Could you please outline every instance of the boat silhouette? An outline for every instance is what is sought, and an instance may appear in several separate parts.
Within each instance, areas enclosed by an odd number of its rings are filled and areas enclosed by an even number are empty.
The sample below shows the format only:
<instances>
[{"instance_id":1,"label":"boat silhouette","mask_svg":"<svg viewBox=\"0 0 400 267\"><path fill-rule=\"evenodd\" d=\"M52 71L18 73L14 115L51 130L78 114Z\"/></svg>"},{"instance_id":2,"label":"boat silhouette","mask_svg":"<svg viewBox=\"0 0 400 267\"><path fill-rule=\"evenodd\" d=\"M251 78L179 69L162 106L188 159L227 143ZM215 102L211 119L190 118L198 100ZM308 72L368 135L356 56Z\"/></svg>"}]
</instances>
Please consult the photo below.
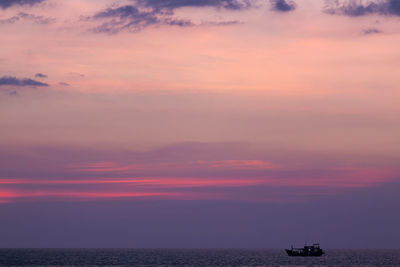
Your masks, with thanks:
<instances>
[{"instance_id":1,"label":"boat silhouette","mask_svg":"<svg viewBox=\"0 0 400 267\"><path fill-rule=\"evenodd\" d=\"M309 256L321 256L326 253L321 249L319 244L317 244L317 243L310 246L306 245L302 248L293 248L293 246L291 246L291 249L285 249L285 250L289 257L290 256L304 256L302 257Z\"/></svg>"}]
</instances>

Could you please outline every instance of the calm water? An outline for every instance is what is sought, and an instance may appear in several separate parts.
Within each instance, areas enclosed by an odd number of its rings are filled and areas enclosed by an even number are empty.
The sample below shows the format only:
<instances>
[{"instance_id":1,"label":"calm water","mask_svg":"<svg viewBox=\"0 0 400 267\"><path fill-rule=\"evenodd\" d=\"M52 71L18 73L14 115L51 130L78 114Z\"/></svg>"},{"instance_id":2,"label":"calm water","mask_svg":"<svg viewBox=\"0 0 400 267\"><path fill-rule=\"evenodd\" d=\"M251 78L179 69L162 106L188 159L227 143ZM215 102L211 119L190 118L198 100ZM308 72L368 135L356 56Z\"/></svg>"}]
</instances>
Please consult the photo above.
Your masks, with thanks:
<instances>
[{"instance_id":1,"label":"calm water","mask_svg":"<svg viewBox=\"0 0 400 267\"><path fill-rule=\"evenodd\" d=\"M187 249L0 249L0 266L27 266L31 265L42 266L126 266L400 266L400 250L383 250L379 251L369 250L327 250L327 255L315 258L288 257L283 250L251 250L229 249L203 250L199 249L195 250Z\"/></svg>"}]
</instances>

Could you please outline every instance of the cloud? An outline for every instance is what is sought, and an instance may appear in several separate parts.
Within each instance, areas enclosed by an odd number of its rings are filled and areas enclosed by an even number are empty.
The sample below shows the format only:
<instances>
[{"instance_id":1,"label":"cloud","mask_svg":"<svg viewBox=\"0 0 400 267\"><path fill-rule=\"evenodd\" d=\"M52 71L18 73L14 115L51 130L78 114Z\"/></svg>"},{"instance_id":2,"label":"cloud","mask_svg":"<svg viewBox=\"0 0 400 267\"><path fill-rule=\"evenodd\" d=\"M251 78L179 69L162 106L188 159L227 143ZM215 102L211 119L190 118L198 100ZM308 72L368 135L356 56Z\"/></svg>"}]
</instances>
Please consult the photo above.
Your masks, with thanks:
<instances>
[{"instance_id":1,"label":"cloud","mask_svg":"<svg viewBox=\"0 0 400 267\"><path fill-rule=\"evenodd\" d=\"M342 1L338 1L328 0L324 9L325 13L336 15L343 15L347 16L356 17L375 14L389 16L400 16L400 0L388 0L374 1L364 2L353 0Z\"/></svg>"},{"instance_id":2,"label":"cloud","mask_svg":"<svg viewBox=\"0 0 400 267\"><path fill-rule=\"evenodd\" d=\"M5 9L10 7L14 5L31 5L31 6L44 1L45 0L1 0L0 3L0 8Z\"/></svg>"},{"instance_id":3,"label":"cloud","mask_svg":"<svg viewBox=\"0 0 400 267\"><path fill-rule=\"evenodd\" d=\"M6 86L4 85L13 86L23 87L26 86L34 86L45 87L49 85L47 83L43 83L29 78L25 78L21 79L15 77L7 76L2 76L4 77L0 77L0 86Z\"/></svg>"},{"instance_id":4,"label":"cloud","mask_svg":"<svg viewBox=\"0 0 400 267\"><path fill-rule=\"evenodd\" d=\"M10 96L14 96L15 97L19 96L18 92L14 90L10 92L9 95Z\"/></svg>"},{"instance_id":5,"label":"cloud","mask_svg":"<svg viewBox=\"0 0 400 267\"><path fill-rule=\"evenodd\" d=\"M136 32L146 27L153 25L166 25L184 27L196 26L196 24L189 19L183 19L174 17L174 10L179 8L188 7L212 7L220 9L237 10L248 9L252 4L252 0L173 0L134 0L131 4L118 7L112 7L99 12L89 19L106 21L94 29L95 32L116 33L124 30ZM208 25L216 25L220 26L237 24L238 22L228 21L230 22L213 22L205 23Z\"/></svg>"},{"instance_id":6,"label":"cloud","mask_svg":"<svg viewBox=\"0 0 400 267\"><path fill-rule=\"evenodd\" d=\"M41 25L45 25L50 24L55 22L55 20L54 18L39 16L35 16L37 15L21 12L16 15L7 19L0 20L0 24L14 24L20 21L25 20L30 21L34 24Z\"/></svg>"},{"instance_id":7,"label":"cloud","mask_svg":"<svg viewBox=\"0 0 400 267\"><path fill-rule=\"evenodd\" d=\"M47 78L48 76L46 74L38 73L34 75L36 76L34 77L39 78Z\"/></svg>"},{"instance_id":8,"label":"cloud","mask_svg":"<svg viewBox=\"0 0 400 267\"><path fill-rule=\"evenodd\" d=\"M364 29L363 32L365 35L377 34L382 33L382 31L378 29L374 28L366 28L368 29Z\"/></svg>"},{"instance_id":9,"label":"cloud","mask_svg":"<svg viewBox=\"0 0 400 267\"><path fill-rule=\"evenodd\" d=\"M135 2L143 6L150 7L156 9L169 9L171 10L184 7L212 7L228 9L233 10L238 10L245 9L251 6L251 0L241 0L243 1L237 0L139 0Z\"/></svg>"},{"instance_id":10,"label":"cloud","mask_svg":"<svg viewBox=\"0 0 400 267\"><path fill-rule=\"evenodd\" d=\"M3 24L13 24L19 21L20 21L20 17L16 16L12 16L14 17L11 17L7 19L1 19L0 21L0 25Z\"/></svg>"},{"instance_id":11,"label":"cloud","mask_svg":"<svg viewBox=\"0 0 400 267\"><path fill-rule=\"evenodd\" d=\"M185 20L172 18L170 14L158 10L142 11L138 7L131 5L121 6L123 7L113 8L109 8L105 10L94 15L93 17L95 20L102 19L110 19L94 29L95 32L116 33L125 30L134 31L138 31L148 26L153 25L169 25L185 27L186 26L193 26L193 23L189 20Z\"/></svg>"},{"instance_id":12,"label":"cloud","mask_svg":"<svg viewBox=\"0 0 400 267\"><path fill-rule=\"evenodd\" d=\"M68 74L75 77L80 77L81 78L85 77L85 75L77 72L69 72Z\"/></svg>"},{"instance_id":13,"label":"cloud","mask_svg":"<svg viewBox=\"0 0 400 267\"><path fill-rule=\"evenodd\" d=\"M217 21L206 22L202 23L202 25L217 26L226 26L233 25L242 24L243 22L236 20L232 20L230 21L221 21L215 22Z\"/></svg>"},{"instance_id":14,"label":"cloud","mask_svg":"<svg viewBox=\"0 0 400 267\"><path fill-rule=\"evenodd\" d=\"M256 151L251 146L237 143L182 143L147 151L138 152L114 149L104 150L70 147L16 147L0 146L0 189L32 194L12 197L3 191L3 200L16 201L27 199L75 199L96 197L103 199L102 194L106 192L114 198L126 197L143 192L163 193L174 194L179 192L178 199L186 199L211 194L210 198L219 197L234 200L246 200L269 201L265 198L266 194L273 199L285 201L293 198L306 199L316 194L340 193L350 189L371 187L391 181L397 176L399 171L397 167L391 168L384 166L367 167L365 160L362 164L349 161L352 156L315 154L305 151L299 151L292 153L288 150L278 152L269 150ZM377 159L370 159L372 163Z\"/></svg>"},{"instance_id":15,"label":"cloud","mask_svg":"<svg viewBox=\"0 0 400 267\"><path fill-rule=\"evenodd\" d=\"M71 85L65 82L60 82L59 85L64 86L69 86Z\"/></svg>"},{"instance_id":16,"label":"cloud","mask_svg":"<svg viewBox=\"0 0 400 267\"><path fill-rule=\"evenodd\" d=\"M295 2L291 0L270 0L272 6L272 10L279 12L287 12L294 11L297 7L297 6Z\"/></svg>"}]
</instances>

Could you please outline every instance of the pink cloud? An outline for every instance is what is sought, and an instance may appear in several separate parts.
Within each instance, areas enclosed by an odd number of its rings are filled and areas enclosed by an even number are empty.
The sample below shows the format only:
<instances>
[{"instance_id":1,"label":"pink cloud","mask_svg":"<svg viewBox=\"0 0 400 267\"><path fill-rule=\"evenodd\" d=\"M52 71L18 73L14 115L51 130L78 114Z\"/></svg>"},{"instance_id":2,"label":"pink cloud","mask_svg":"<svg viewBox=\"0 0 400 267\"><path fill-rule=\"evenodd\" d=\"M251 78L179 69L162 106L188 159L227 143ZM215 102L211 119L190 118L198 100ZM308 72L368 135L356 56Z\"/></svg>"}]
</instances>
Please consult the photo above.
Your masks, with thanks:
<instances>
[{"instance_id":1,"label":"pink cloud","mask_svg":"<svg viewBox=\"0 0 400 267\"><path fill-rule=\"evenodd\" d=\"M127 191L126 188L120 188L116 190L114 188L113 192L105 191L79 191L57 190L30 190L0 191L0 203L8 203L18 201L40 201L53 199L56 200L67 200L71 201L88 200L134 199L138 198L153 199L164 199L187 200L209 200L224 199L225 197L223 193L202 192L155 192L157 191L151 192Z\"/></svg>"},{"instance_id":2,"label":"pink cloud","mask_svg":"<svg viewBox=\"0 0 400 267\"><path fill-rule=\"evenodd\" d=\"M11 198L14 198L19 196L20 195L15 192L16 191L10 190L0 190L0 201L3 200Z\"/></svg>"},{"instance_id":3,"label":"pink cloud","mask_svg":"<svg viewBox=\"0 0 400 267\"><path fill-rule=\"evenodd\" d=\"M198 161L178 162L137 163L135 164L123 164L116 162L101 162L77 164L71 165L71 169L75 171L79 171L91 173L128 173L134 171L159 170L157 169L168 170L179 170L199 168L203 169L248 170L262 170L277 169L281 167L273 162L258 160L228 160L214 161L196 160Z\"/></svg>"},{"instance_id":4,"label":"pink cloud","mask_svg":"<svg viewBox=\"0 0 400 267\"><path fill-rule=\"evenodd\" d=\"M66 185L99 184L97 185L106 184L123 184L144 185L166 187L197 187L220 186L247 186L261 184L265 183L266 180L260 179L224 179L202 178L175 178L167 177L163 178L153 177L134 177L136 178L100 179L86 179L64 180L57 179L51 180L22 179L4 179L0 181L0 184L19 185Z\"/></svg>"},{"instance_id":5,"label":"pink cloud","mask_svg":"<svg viewBox=\"0 0 400 267\"><path fill-rule=\"evenodd\" d=\"M291 188L297 188L300 195L304 190L309 194L310 190L318 194L328 192L332 189L341 190L374 186L381 183L393 180L397 172L393 170L374 168L340 168L326 171L326 175L310 175L310 177L286 176L288 177L268 176L252 178L191 177L149 177L105 178L63 179L1 179L0 184L8 188L0 191L0 202L28 199L42 199L46 198L67 199L115 199L128 198L177 199L185 200L194 199L237 199L235 192L242 192L240 198L246 200L257 199L261 200L276 199L279 194ZM254 196L250 191L245 189L255 187L266 192L274 191L273 195ZM248 166L249 162L229 162L223 164L231 165ZM253 168L253 161L249 164ZM259 162L254 165L258 168Z\"/></svg>"},{"instance_id":6,"label":"pink cloud","mask_svg":"<svg viewBox=\"0 0 400 267\"><path fill-rule=\"evenodd\" d=\"M71 166L72 168L73 169L86 172L124 172L128 171L133 170L141 166L142 165L122 165L118 163L112 162L95 162L97 163L81 164L76 164Z\"/></svg>"},{"instance_id":7,"label":"pink cloud","mask_svg":"<svg viewBox=\"0 0 400 267\"><path fill-rule=\"evenodd\" d=\"M268 161L256 160L223 160L221 161L199 161L197 162L201 165L207 165L213 168L223 168L244 169L260 169L258 170L267 169L275 169L280 167L276 164Z\"/></svg>"}]
</instances>

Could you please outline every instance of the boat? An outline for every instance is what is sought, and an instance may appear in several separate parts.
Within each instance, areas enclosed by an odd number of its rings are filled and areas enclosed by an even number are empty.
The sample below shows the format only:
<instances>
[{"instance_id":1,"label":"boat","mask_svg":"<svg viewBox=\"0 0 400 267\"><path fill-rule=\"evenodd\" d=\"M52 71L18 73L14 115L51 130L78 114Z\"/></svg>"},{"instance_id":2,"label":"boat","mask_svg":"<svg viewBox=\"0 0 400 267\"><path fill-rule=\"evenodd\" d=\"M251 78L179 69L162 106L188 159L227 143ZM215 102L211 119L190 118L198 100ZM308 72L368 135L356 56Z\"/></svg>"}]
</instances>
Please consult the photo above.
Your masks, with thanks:
<instances>
[{"instance_id":1,"label":"boat","mask_svg":"<svg viewBox=\"0 0 400 267\"><path fill-rule=\"evenodd\" d=\"M309 256L321 256L326 253L321 249L319 244L316 243L310 246L306 245L302 248L293 248L293 246L292 245L291 249L285 249L285 250L289 257L290 256L304 256L302 257Z\"/></svg>"}]
</instances>

